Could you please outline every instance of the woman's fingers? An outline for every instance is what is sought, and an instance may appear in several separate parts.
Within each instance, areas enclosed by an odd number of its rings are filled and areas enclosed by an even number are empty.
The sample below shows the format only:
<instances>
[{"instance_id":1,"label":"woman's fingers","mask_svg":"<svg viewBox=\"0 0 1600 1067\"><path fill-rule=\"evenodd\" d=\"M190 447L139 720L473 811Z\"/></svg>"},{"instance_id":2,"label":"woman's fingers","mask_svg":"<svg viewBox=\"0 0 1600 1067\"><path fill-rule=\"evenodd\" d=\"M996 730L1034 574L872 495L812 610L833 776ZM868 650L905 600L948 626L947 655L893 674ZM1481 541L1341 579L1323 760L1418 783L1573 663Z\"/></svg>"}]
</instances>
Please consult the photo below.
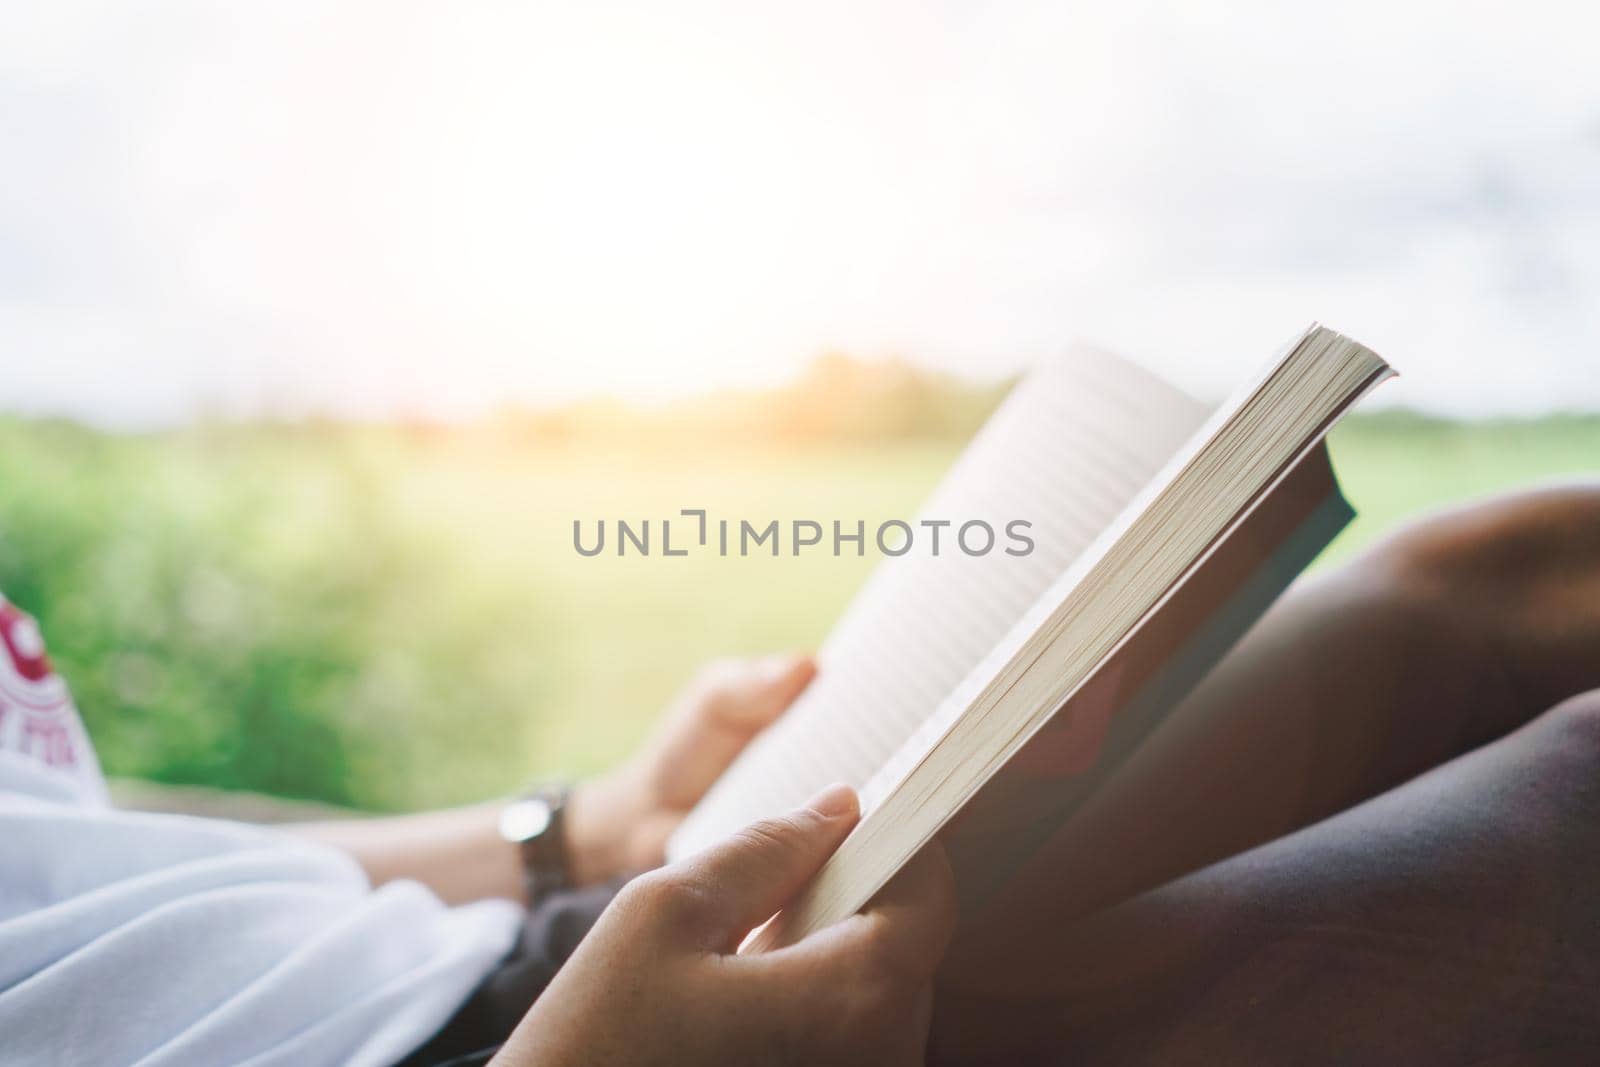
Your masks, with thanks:
<instances>
[{"instance_id":1,"label":"woman's fingers","mask_svg":"<svg viewBox=\"0 0 1600 1067\"><path fill-rule=\"evenodd\" d=\"M892 966L909 974L931 977L947 949L957 921L957 906L953 874L943 847L936 839L923 848L855 919L867 928L864 936L878 939Z\"/></svg>"},{"instance_id":2,"label":"woman's fingers","mask_svg":"<svg viewBox=\"0 0 1600 1067\"><path fill-rule=\"evenodd\" d=\"M783 816L758 821L696 855L644 879L639 891L647 897L646 905L665 917L675 933L710 951L732 952L749 931L767 920L804 886L850 832L859 817L858 801L851 787L839 784L822 791L807 804Z\"/></svg>"},{"instance_id":3,"label":"woman's fingers","mask_svg":"<svg viewBox=\"0 0 1600 1067\"><path fill-rule=\"evenodd\" d=\"M816 675L816 663L808 656L773 656L758 661L721 661L706 666L675 703L647 751L644 762L655 795L668 808L686 811L699 800L756 734L780 716Z\"/></svg>"},{"instance_id":4,"label":"woman's fingers","mask_svg":"<svg viewBox=\"0 0 1600 1067\"><path fill-rule=\"evenodd\" d=\"M701 681L699 689L699 709L709 723L747 735L753 734L771 723L791 704L813 679L817 671L815 661L808 655L769 655L756 660L727 662L708 669L708 676Z\"/></svg>"},{"instance_id":5,"label":"woman's fingers","mask_svg":"<svg viewBox=\"0 0 1600 1067\"><path fill-rule=\"evenodd\" d=\"M956 924L957 912L953 875L942 846L935 840L923 848L859 914L815 933L801 941L767 955L807 960L812 966L866 969L892 979L919 983L932 977L948 946Z\"/></svg>"}]
</instances>

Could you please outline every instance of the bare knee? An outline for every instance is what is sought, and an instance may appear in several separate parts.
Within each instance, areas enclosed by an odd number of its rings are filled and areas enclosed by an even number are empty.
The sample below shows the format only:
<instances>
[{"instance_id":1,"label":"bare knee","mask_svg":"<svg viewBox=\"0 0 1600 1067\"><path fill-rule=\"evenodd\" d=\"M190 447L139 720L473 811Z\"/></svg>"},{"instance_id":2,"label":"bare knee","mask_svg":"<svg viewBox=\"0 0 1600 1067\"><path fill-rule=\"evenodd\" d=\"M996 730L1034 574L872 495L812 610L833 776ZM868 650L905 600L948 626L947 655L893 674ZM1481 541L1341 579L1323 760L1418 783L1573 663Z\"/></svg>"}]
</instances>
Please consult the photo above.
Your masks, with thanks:
<instances>
[{"instance_id":1,"label":"bare knee","mask_svg":"<svg viewBox=\"0 0 1600 1067\"><path fill-rule=\"evenodd\" d=\"M1581 922L1598 931L1592 893L1574 891L1600 878L1600 689L1562 701L1498 743L1468 757L1462 765L1462 782L1472 786L1461 800L1490 844L1481 847L1497 854L1509 887L1524 898L1544 894L1544 906L1559 911L1581 905Z\"/></svg>"},{"instance_id":2,"label":"bare knee","mask_svg":"<svg viewBox=\"0 0 1600 1067\"><path fill-rule=\"evenodd\" d=\"M1538 734L1538 741L1550 757L1572 764L1581 773L1586 771L1585 780L1600 783L1600 689L1595 689L1566 699L1540 716L1530 725L1529 730Z\"/></svg>"},{"instance_id":3,"label":"bare knee","mask_svg":"<svg viewBox=\"0 0 1600 1067\"><path fill-rule=\"evenodd\" d=\"M1402 529L1374 550L1374 558L1404 570L1416 580L1431 582L1448 590L1527 584L1531 580L1550 577L1600 579L1600 482L1591 481L1519 491L1437 513Z\"/></svg>"},{"instance_id":4,"label":"bare knee","mask_svg":"<svg viewBox=\"0 0 1600 1067\"><path fill-rule=\"evenodd\" d=\"M1551 706L1569 696L1600 686L1600 627L1600 481L1520 491L1440 513L1405 528L1376 547L1359 565L1378 577L1421 616L1449 620L1455 628L1482 635L1513 687L1527 701L1529 712Z\"/></svg>"}]
</instances>

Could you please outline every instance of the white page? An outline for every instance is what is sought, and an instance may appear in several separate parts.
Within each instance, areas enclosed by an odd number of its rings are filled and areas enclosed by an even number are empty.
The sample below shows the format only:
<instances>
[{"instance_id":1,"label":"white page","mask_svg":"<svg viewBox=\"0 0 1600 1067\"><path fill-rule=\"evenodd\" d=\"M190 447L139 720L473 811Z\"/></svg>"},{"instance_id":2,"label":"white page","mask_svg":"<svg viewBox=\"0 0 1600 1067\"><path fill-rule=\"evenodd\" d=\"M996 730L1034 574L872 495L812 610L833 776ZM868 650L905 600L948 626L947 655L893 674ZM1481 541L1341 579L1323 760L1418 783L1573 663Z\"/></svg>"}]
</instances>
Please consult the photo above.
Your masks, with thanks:
<instances>
[{"instance_id":1,"label":"white page","mask_svg":"<svg viewBox=\"0 0 1600 1067\"><path fill-rule=\"evenodd\" d=\"M712 788L669 842L669 857L677 859L760 817L788 810L831 782L846 781L859 788L867 783L1204 421L1207 408L1134 364L1082 347L1031 372L1010 394L938 487L915 521L914 549L879 565L819 651L820 675L781 720L757 739ZM985 556L968 556L956 545L956 527L978 518L996 531L996 546ZM1027 519L1035 548L1026 556L1007 555L1006 524ZM921 519L951 521L941 529L937 556Z\"/></svg>"}]
</instances>

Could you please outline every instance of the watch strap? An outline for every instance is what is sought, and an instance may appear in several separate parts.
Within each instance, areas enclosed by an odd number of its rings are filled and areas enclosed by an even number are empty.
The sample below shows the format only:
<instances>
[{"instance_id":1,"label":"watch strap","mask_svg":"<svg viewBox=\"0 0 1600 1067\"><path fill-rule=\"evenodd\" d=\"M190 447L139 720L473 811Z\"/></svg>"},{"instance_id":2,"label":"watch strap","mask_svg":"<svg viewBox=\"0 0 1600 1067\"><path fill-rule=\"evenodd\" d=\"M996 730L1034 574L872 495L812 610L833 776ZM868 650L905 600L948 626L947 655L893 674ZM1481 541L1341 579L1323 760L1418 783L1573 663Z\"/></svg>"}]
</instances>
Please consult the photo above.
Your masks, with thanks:
<instances>
[{"instance_id":1,"label":"watch strap","mask_svg":"<svg viewBox=\"0 0 1600 1067\"><path fill-rule=\"evenodd\" d=\"M550 820L542 831L518 842L523 868L528 903L532 904L552 892L568 888L571 883L571 871L566 838L565 813L571 790L566 784L540 787L526 794L524 799L538 801L546 805Z\"/></svg>"}]
</instances>

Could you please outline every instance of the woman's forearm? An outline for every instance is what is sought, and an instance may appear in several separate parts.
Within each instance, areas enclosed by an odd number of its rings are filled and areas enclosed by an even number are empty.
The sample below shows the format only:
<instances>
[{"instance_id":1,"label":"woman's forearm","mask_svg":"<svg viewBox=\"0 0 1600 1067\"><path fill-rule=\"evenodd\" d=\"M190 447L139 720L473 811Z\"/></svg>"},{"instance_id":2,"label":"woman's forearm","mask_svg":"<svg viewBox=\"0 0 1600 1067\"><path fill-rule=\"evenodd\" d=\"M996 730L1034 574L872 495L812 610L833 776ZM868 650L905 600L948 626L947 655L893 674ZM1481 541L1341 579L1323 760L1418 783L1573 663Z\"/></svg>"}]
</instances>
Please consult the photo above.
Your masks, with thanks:
<instances>
[{"instance_id":1,"label":"woman's forearm","mask_svg":"<svg viewBox=\"0 0 1600 1067\"><path fill-rule=\"evenodd\" d=\"M346 851L359 863L374 886L403 878L427 884L445 902L455 904L496 897L522 901L524 897L522 866L517 849L498 835L499 802L470 807L400 816L298 824L288 827L290 831Z\"/></svg>"},{"instance_id":2,"label":"woman's forearm","mask_svg":"<svg viewBox=\"0 0 1600 1067\"><path fill-rule=\"evenodd\" d=\"M525 879L519 848L502 837L497 826L505 802L497 801L479 805L408 815L295 824L286 829L345 851L361 865L374 886L406 878L428 885L442 900L454 904L495 897L525 902ZM638 864L637 858L627 855L624 839L637 821L628 782L622 776L614 775L577 785L568 800L565 818L565 838L570 877L576 886L603 882Z\"/></svg>"}]
</instances>

